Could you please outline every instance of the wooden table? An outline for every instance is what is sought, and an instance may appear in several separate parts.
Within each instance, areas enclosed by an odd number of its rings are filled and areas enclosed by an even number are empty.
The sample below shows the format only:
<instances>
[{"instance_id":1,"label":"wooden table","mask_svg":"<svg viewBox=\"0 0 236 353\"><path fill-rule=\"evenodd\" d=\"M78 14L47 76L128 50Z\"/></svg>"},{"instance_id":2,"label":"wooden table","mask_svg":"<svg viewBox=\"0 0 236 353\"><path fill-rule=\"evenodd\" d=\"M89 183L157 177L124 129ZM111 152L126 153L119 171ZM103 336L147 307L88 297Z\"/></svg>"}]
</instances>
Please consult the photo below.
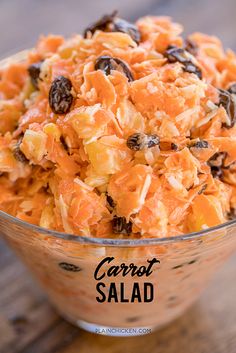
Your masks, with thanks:
<instances>
[{"instance_id":1,"label":"wooden table","mask_svg":"<svg viewBox=\"0 0 236 353\"><path fill-rule=\"evenodd\" d=\"M196 353L236 353L236 285L235 276L236 258L231 259L220 272L198 302L181 318L163 330L144 337L120 339L97 336L83 332L60 319L48 303L40 290L31 279L27 271L4 244L0 240L0 353L99 353ZM78 0L37 1L33 0L9 0L0 2L0 33L1 31L0 52L1 56L32 46L40 33L60 33L67 34L80 31L90 22L97 18L99 14L108 13L114 9L119 9L122 16L133 20L145 14L168 14L184 24L187 32L198 30L212 34L216 34L222 38L226 46L236 48L235 23L236 4L234 0L215 1L211 0L167 0L111 0L88 1Z\"/></svg>"},{"instance_id":2,"label":"wooden table","mask_svg":"<svg viewBox=\"0 0 236 353\"><path fill-rule=\"evenodd\" d=\"M186 313L180 318L164 329L146 336L126 338L116 338L93 335L80 330L66 322L57 315L25 268L3 242L0 240L0 353L137 353L236 353L236 283L235 279L236 257L231 258L214 279L197 303Z\"/></svg>"}]
</instances>

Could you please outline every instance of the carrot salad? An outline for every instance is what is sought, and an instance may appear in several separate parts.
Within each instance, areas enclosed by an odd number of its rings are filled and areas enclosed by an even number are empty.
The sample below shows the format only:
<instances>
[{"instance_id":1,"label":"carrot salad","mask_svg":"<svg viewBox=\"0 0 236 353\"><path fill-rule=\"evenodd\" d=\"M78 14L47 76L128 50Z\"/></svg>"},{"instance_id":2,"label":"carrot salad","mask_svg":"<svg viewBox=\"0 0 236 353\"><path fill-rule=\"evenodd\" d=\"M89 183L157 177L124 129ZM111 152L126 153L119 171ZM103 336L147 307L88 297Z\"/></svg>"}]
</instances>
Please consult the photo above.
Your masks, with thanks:
<instances>
[{"instance_id":1,"label":"carrot salad","mask_svg":"<svg viewBox=\"0 0 236 353\"><path fill-rule=\"evenodd\" d=\"M26 222L50 229L73 234L100 237L167 237L204 229L223 223L235 216L236 195L236 55L232 50L225 51L218 38L195 32L187 38L181 37L182 27L167 17L143 17L133 24L119 18L115 12L104 17L84 30L84 35L76 35L68 39L56 35L42 36L34 49L29 52L25 61L11 64L0 70L0 209Z\"/></svg>"}]
</instances>

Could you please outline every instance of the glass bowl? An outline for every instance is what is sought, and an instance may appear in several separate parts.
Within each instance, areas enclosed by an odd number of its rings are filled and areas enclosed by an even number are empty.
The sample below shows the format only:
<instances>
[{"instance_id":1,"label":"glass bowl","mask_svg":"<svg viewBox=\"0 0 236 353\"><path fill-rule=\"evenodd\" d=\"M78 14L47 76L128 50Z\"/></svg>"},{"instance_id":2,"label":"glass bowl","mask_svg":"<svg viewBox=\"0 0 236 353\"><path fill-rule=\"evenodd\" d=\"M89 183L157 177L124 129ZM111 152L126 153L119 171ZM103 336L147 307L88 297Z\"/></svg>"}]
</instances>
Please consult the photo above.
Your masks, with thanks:
<instances>
[{"instance_id":1,"label":"glass bowl","mask_svg":"<svg viewBox=\"0 0 236 353\"><path fill-rule=\"evenodd\" d=\"M157 238L138 240L129 240L92 238L59 233L28 224L0 211L0 231L12 249L16 252L44 289L53 305L64 318L88 331L110 335L135 335L148 333L172 321L184 312L198 297L216 271L236 249L236 222L232 221L214 228L199 233L195 233L169 238ZM150 275L136 276L118 274L114 277L111 272L112 265L120 266L123 262L126 266L131 263L139 267L148 265L147 261L153 259L159 260L152 267ZM150 285L153 290L153 300L150 301ZM95 277L95 271L101 262L103 263ZM148 283L146 290L149 294L145 297L145 283ZM134 295L134 286L136 295L135 300L131 302ZM141 294L137 297L137 287Z\"/></svg>"},{"instance_id":2,"label":"glass bowl","mask_svg":"<svg viewBox=\"0 0 236 353\"><path fill-rule=\"evenodd\" d=\"M63 317L76 325L92 332L108 335L120 335L124 336L146 334L172 321L184 312L198 297L216 271L236 249L236 220L199 232L169 238L127 239L107 239L78 236L48 230L24 222L0 211L0 232L12 249L16 252L44 289L53 305ZM13 61L21 60L25 57L26 51L0 62L1 67Z\"/></svg>"}]
</instances>

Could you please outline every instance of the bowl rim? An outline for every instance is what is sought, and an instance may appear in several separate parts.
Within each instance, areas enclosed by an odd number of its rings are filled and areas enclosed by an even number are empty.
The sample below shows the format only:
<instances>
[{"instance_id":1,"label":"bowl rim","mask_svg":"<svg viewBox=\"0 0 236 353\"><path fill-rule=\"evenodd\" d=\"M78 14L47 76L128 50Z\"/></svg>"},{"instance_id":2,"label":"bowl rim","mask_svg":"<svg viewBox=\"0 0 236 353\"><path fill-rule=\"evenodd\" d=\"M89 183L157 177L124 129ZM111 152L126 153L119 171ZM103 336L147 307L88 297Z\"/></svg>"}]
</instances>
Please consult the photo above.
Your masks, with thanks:
<instances>
[{"instance_id":1,"label":"bowl rim","mask_svg":"<svg viewBox=\"0 0 236 353\"><path fill-rule=\"evenodd\" d=\"M103 246L124 247L132 247L143 246L162 245L180 242L189 240L200 239L216 231L225 229L236 224L236 219L199 231L168 237L163 237L159 238L157 237L149 238L133 239L101 238L76 234L71 234L52 230L48 229L26 222L11 215L5 212L0 210L0 219L2 219L10 222L21 227L32 230L33 232L37 232L41 234L51 236L62 240L69 241L77 243ZM0 229L0 235L1 233L1 227Z\"/></svg>"},{"instance_id":2,"label":"bowl rim","mask_svg":"<svg viewBox=\"0 0 236 353\"><path fill-rule=\"evenodd\" d=\"M77 234L71 234L52 230L28 223L8 214L5 212L0 210L0 219L2 218L16 225L18 225L39 233L50 236L60 239L74 242L78 243L105 246L133 247L137 246L141 246L160 245L185 241L203 237L214 232L231 226L236 224L236 219L199 231L168 237L163 237L159 238L157 237L151 238L133 239L129 239L99 238L90 236L86 236ZM4 58L0 58L0 67L4 68L11 63L17 62L25 59L31 49L26 49L16 53ZM0 236L1 234L1 227L0 229Z\"/></svg>"}]
</instances>

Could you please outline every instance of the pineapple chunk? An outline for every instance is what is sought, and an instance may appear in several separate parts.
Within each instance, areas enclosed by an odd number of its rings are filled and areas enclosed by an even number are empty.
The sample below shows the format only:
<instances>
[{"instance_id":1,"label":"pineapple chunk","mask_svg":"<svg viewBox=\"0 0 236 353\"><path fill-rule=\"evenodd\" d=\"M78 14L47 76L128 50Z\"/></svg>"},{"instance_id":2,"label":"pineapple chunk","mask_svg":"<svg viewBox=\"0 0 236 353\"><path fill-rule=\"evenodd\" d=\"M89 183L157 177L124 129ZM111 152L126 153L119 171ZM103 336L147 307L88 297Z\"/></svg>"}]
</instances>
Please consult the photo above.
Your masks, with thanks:
<instances>
[{"instance_id":1,"label":"pineapple chunk","mask_svg":"<svg viewBox=\"0 0 236 353\"><path fill-rule=\"evenodd\" d=\"M106 136L94 142L85 145L85 149L89 157L89 159L96 173L101 175L108 174L114 174L122 169L127 163L131 161L132 156L132 152L131 152L126 145L126 141L117 137L118 136L112 135L114 136Z\"/></svg>"},{"instance_id":2,"label":"pineapple chunk","mask_svg":"<svg viewBox=\"0 0 236 353\"><path fill-rule=\"evenodd\" d=\"M50 204L45 206L42 212L40 220L40 224L39 225L44 228L50 229L53 225L54 211L53 209L54 207L52 203Z\"/></svg>"},{"instance_id":3,"label":"pineapple chunk","mask_svg":"<svg viewBox=\"0 0 236 353\"><path fill-rule=\"evenodd\" d=\"M192 232L199 231L211 227L215 226L226 221L224 217L221 205L219 200L215 197L211 195L198 195L194 200L191 208L191 212L188 218L187 223L189 231Z\"/></svg>"},{"instance_id":4,"label":"pineapple chunk","mask_svg":"<svg viewBox=\"0 0 236 353\"><path fill-rule=\"evenodd\" d=\"M7 149L1 149L0 152L0 171L1 173L6 172L12 172L16 167L17 163L10 150L10 149L5 148Z\"/></svg>"},{"instance_id":5,"label":"pineapple chunk","mask_svg":"<svg viewBox=\"0 0 236 353\"><path fill-rule=\"evenodd\" d=\"M22 151L28 159L33 161L37 163L38 162L40 162L47 152L46 148L47 136L46 134L40 131L26 130L25 134L20 147Z\"/></svg>"},{"instance_id":6,"label":"pineapple chunk","mask_svg":"<svg viewBox=\"0 0 236 353\"><path fill-rule=\"evenodd\" d=\"M74 110L69 114L67 118L69 122L73 128L76 132L79 138L88 139L101 137L106 132L107 124L110 122L112 115L108 112L101 108L101 104L95 104L97 105L86 107L81 107Z\"/></svg>"},{"instance_id":7,"label":"pineapple chunk","mask_svg":"<svg viewBox=\"0 0 236 353\"><path fill-rule=\"evenodd\" d=\"M44 126L43 131L48 135L50 135L54 137L57 143L58 142L60 141L61 134L60 130L57 125L53 123L49 123Z\"/></svg>"}]
</instances>

